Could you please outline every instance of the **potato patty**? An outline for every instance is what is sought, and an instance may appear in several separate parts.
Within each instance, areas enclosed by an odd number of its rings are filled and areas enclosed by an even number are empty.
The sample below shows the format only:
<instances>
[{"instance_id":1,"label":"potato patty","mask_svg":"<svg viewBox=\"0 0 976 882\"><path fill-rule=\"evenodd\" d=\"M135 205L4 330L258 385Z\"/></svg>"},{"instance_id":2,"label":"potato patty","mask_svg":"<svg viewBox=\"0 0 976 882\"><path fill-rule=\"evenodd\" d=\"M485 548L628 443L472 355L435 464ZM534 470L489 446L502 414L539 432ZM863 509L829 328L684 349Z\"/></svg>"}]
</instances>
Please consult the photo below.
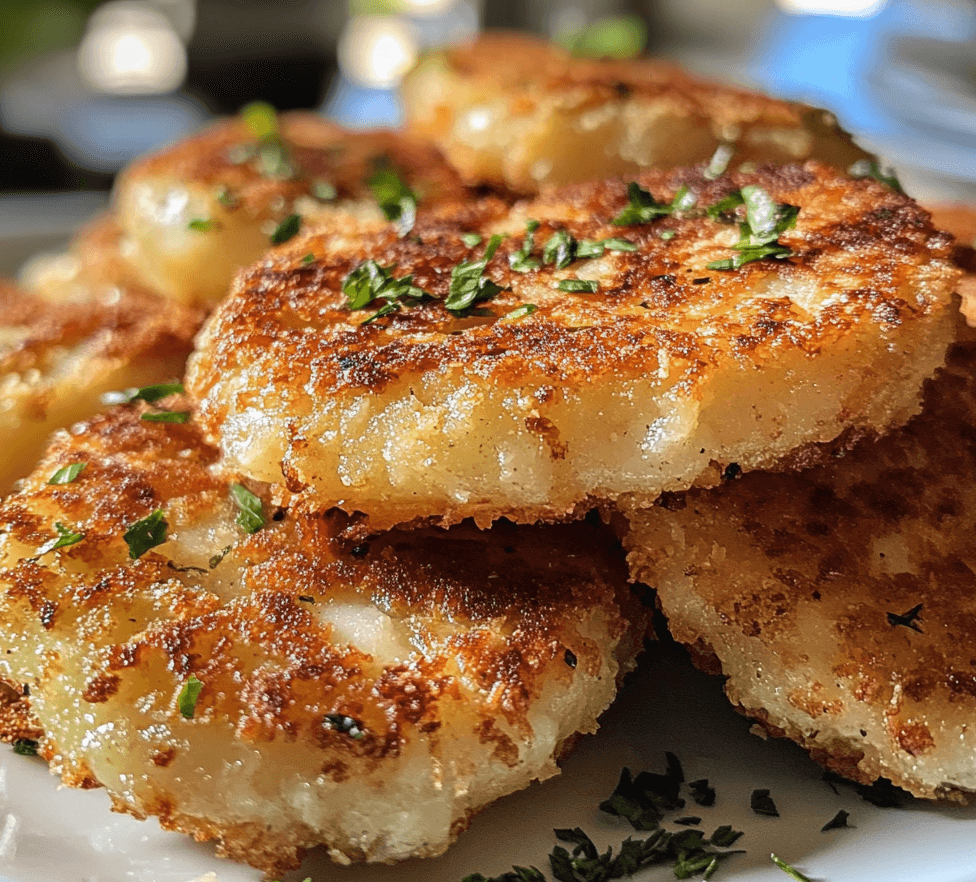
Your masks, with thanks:
<instances>
[{"instance_id":1,"label":"potato patty","mask_svg":"<svg viewBox=\"0 0 976 882\"><path fill-rule=\"evenodd\" d=\"M114 211L131 247L131 259L148 283L170 299L213 305L225 294L234 272L262 256L279 239L288 234L292 214L305 217L332 211L336 207L357 212L364 221L387 222L379 204L387 204L387 214L398 212L403 192L410 192L415 203L407 212L442 201L463 200L469 193L435 147L391 131L350 132L311 114L293 113L254 120L239 117L221 122L168 149L135 162L121 176L114 195Z\"/></svg>"},{"instance_id":2,"label":"potato patty","mask_svg":"<svg viewBox=\"0 0 976 882\"><path fill-rule=\"evenodd\" d=\"M832 440L848 427L883 430L916 412L920 385L942 361L952 333L948 299L959 274L948 260L950 238L934 231L923 209L875 181L852 181L812 163L706 179L701 170L643 173L632 186L616 181L580 184L510 209L496 199L430 212L405 239L389 228L357 227L351 219L334 220L240 274L228 298L205 325L188 370L188 387L202 401L201 422L232 465L262 482L283 482L318 503L367 513L375 529L433 516L448 524L473 515L482 525L501 515L525 522L568 517L594 504L632 494L648 505L660 492L714 479L732 462L745 469L769 466L802 443ZM789 257L756 259L730 270L749 215L735 200L762 192L780 213L798 207L795 223L770 247Z\"/></svg>"},{"instance_id":3,"label":"potato patty","mask_svg":"<svg viewBox=\"0 0 976 882\"><path fill-rule=\"evenodd\" d=\"M38 469L0 509L0 677L17 688L28 684L30 708L45 731L39 751L70 786L105 785L117 810L158 817L163 826L217 841L220 852L275 874L297 865L303 849L324 843L336 861L390 861L441 853L485 803L557 772L555 762L582 732L591 732L640 646L647 613L629 588L620 547L602 527L576 525L392 532L354 546L345 536L349 518L338 512L311 514L276 508L258 484L247 491L215 468L217 457L193 424L147 422L139 415L163 411L128 406L100 415L69 433L59 433ZM69 483L50 485L53 473L81 462L85 468ZM180 402L159 402L177 413Z\"/></svg>"},{"instance_id":4,"label":"potato patty","mask_svg":"<svg viewBox=\"0 0 976 882\"><path fill-rule=\"evenodd\" d=\"M837 461L799 474L748 474L717 489L665 497L655 509L627 512L631 527L625 539L633 576L655 586L672 632L705 668L725 674L727 695L742 712L756 719L762 732L794 739L826 766L866 784L883 775L919 797L970 800L976 791L976 659L976 554L972 540L976 510L976 332L962 326L945 369L927 384L923 411L905 427L879 440L864 442Z\"/></svg>"},{"instance_id":5,"label":"potato patty","mask_svg":"<svg viewBox=\"0 0 976 882\"><path fill-rule=\"evenodd\" d=\"M815 158L842 170L866 156L827 112L737 88L700 80L668 63L649 60L626 61L573 59L566 50L527 36L495 32L464 46L452 47L427 57L407 78L402 88L411 129L437 143L469 183L490 182L530 193L546 187L617 175L632 175L644 167L669 168L706 161L721 143L734 146L734 165L746 162L795 162Z\"/></svg>"},{"instance_id":6,"label":"potato patty","mask_svg":"<svg viewBox=\"0 0 976 882\"><path fill-rule=\"evenodd\" d=\"M107 392L157 383L182 376L194 335L204 316L198 310L160 301L142 290L79 282L77 278L57 290L47 289L47 297L26 293L11 283L0 281L0 445L4 451L0 461L0 494L8 492L16 480L25 476L37 461L51 432L87 417L102 407L101 396Z\"/></svg>"}]
</instances>

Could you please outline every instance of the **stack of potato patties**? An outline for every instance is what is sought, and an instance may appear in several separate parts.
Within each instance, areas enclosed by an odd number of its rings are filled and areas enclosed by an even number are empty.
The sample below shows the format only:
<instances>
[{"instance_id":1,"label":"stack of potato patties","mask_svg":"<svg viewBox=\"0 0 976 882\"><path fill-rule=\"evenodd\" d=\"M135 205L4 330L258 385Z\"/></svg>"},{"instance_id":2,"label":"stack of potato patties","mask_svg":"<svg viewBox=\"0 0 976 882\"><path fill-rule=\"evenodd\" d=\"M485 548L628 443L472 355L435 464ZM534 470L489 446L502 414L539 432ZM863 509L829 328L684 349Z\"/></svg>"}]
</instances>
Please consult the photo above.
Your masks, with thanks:
<instances>
[{"instance_id":1,"label":"stack of potato patties","mask_svg":"<svg viewBox=\"0 0 976 882\"><path fill-rule=\"evenodd\" d=\"M850 726L877 755L887 734L918 757L937 742L911 713L895 725L891 689L905 701L930 702L944 685L878 678L874 628L929 660L906 590L889 598L863 579L894 585L913 566L937 567L930 541L915 560L892 535L845 555L832 555L839 520L857 514L857 528L842 526L843 541L895 522L884 499L899 498L920 524L935 523L882 479L883 444L902 458L889 467L920 484L907 436L929 411L895 435L873 441L918 412L920 392L957 332L950 236L936 231L928 214L888 184L846 174L851 163L875 169L825 113L702 82L655 62L578 62L548 46L496 36L425 62L407 83L412 134L346 132L308 116L277 116L260 107L135 166L120 181L101 259L84 261L86 239L35 272L33 287L85 302L88 273L110 264L190 338L205 312L183 385L163 383L130 391L121 404L53 437L39 464L0 509L0 677L20 696L6 734L40 739L39 752L70 785L104 785L118 809L215 841L221 852L277 873L323 843L336 860L389 861L440 853L483 805L554 771L579 734L593 728L641 647L649 609L628 585L627 564L594 509L616 523L630 552L630 576L655 586L677 637L714 666L717 658L736 701L775 731L813 740L796 714L807 714L823 740L809 742L859 777L888 773L876 758L858 768ZM745 493L758 482L783 482L791 491L758 501L799 511L809 497L823 509L822 527L798 526L797 541ZM887 727L848 715L844 701L878 707ZM826 676L832 627L848 653ZM927 625L934 580L915 582ZM782 571L784 554L819 548L816 566L806 555ZM865 462L855 479L815 477ZM927 407L960 372L930 383ZM946 518L965 505L964 491L940 508ZM788 716L763 693L765 687L796 709Z\"/></svg>"}]
</instances>

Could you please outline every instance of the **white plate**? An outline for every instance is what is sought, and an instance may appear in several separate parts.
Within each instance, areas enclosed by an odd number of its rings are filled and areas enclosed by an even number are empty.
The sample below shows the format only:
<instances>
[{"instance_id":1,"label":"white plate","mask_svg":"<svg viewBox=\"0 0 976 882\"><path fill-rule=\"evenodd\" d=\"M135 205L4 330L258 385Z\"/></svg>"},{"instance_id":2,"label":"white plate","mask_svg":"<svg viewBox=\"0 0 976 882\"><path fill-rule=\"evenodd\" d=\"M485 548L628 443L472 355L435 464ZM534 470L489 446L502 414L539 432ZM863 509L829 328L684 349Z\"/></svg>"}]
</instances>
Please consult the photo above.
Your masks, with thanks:
<instances>
[{"instance_id":1,"label":"white plate","mask_svg":"<svg viewBox=\"0 0 976 882\"><path fill-rule=\"evenodd\" d=\"M561 776L500 801L483 813L444 857L392 867L336 867L321 853L311 853L300 872L286 875L286 882L305 879L345 882L458 882L469 873L498 874L519 863L548 871L548 852L556 843L552 828L581 826L602 849L636 833L623 821L600 814L596 805L612 791L622 766L663 772L665 749L678 753L688 779L707 777L718 791L715 806L704 809L689 801L684 813L702 816L706 835L725 822L747 833L735 846L748 852L729 859L713 877L718 882L785 882L789 878L769 862L773 851L818 882L976 882L976 809L935 806L916 801L901 809L878 809L861 800L848 785L838 785L838 795L822 780L822 770L792 743L761 740L749 734L749 722L734 713L722 695L718 680L696 672L678 650L648 659L606 715L600 733L583 741ZM40 760L21 757L4 747L0 752L0 880L12 882L259 882L259 872L215 858L211 846L161 831L153 820L143 822L110 813L104 792L60 790ZM782 817L757 817L748 806L752 789L768 787ZM856 829L819 830L840 808L849 811ZM639 875L640 882L661 882L675 878L668 868L655 868Z\"/></svg>"}]
</instances>

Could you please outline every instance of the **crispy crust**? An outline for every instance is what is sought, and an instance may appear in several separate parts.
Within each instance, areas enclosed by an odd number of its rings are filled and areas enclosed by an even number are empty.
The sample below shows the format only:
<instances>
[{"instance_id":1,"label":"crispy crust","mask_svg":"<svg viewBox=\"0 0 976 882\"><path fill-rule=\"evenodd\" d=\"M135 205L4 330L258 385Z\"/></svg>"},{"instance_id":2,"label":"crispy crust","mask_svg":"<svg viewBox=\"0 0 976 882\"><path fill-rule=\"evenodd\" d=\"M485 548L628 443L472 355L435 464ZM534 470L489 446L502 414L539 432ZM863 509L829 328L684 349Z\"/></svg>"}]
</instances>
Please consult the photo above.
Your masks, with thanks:
<instances>
[{"instance_id":1,"label":"crispy crust","mask_svg":"<svg viewBox=\"0 0 976 882\"><path fill-rule=\"evenodd\" d=\"M794 475L754 472L714 490L667 496L655 510L628 513L632 523L626 539L632 575L656 586L673 635L694 650L695 661L714 659L726 677L730 700L770 734L792 738L831 768L865 783L883 776L920 797L970 801L976 789L972 760L976 698L976 662L971 651L976 634L972 540L976 506L972 490L976 480L976 335L962 326L944 371L927 384L923 412L902 429L880 440L865 441L833 463Z\"/></svg>"},{"instance_id":2,"label":"crispy crust","mask_svg":"<svg viewBox=\"0 0 976 882\"><path fill-rule=\"evenodd\" d=\"M767 370L789 352L808 364L856 339L892 342L931 321L942 346L948 341L947 299L959 273L948 263L950 238L933 230L926 213L911 201L872 181L852 182L813 163L706 180L701 170L642 173L637 181L665 203L685 184L705 207L746 184L760 184L778 201L801 206L797 226L780 238L795 253L787 261L755 261L736 271L708 270L708 262L728 256L738 228L692 214L628 228L610 223L627 203L626 184L613 181L575 185L510 211L495 199L433 212L417 223L416 238L398 238L393 230L357 229L347 221L321 227L239 275L231 295L205 327L187 377L192 390L202 401L201 422L227 453L244 442L230 439L228 423L257 408L278 427L274 444L284 444L282 455L260 475L273 482L281 460L293 490L312 488L322 504L361 507L381 526L431 514L452 522L465 516L560 517L601 497L601 487L591 486L573 496L491 508L480 497L468 507L422 496L385 513L369 485L356 486L356 499L343 500L349 488L327 488L334 466L318 462L324 436L338 426L316 422L322 411L406 394L429 398L431 377L441 377L451 392L468 383L501 396L516 391L533 405L524 413L526 433L568 468L584 451L565 449L573 428L556 415L579 395L623 389L630 382L658 383L679 400L703 401L724 372ZM369 324L345 307L342 280L363 258L371 258L429 292L434 300ZM580 240L625 235L637 250L521 274L510 269L508 258L521 247L527 219L538 220L537 249L555 230L567 230ZM459 319L443 307L453 266L481 255L461 242L464 231L508 234L484 274L507 289L484 305L484 315ZM599 279L598 294L569 294L554 290L556 279L580 277ZM793 443L834 438L846 424L871 423L855 411L817 437L792 439ZM631 488L652 495L698 476L665 475L654 487ZM528 302L537 310L515 321L508 315ZM699 471L725 455L703 450ZM765 466L791 448L782 446L763 460ZM266 442L251 440L250 453Z\"/></svg>"},{"instance_id":3,"label":"crispy crust","mask_svg":"<svg viewBox=\"0 0 976 882\"><path fill-rule=\"evenodd\" d=\"M30 682L32 707L46 729L47 758L69 785L97 781L108 787L116 807L204 839L217 839L220 851L275 874L297 865L303 849L324 842L337 860L390 861L442 852L478 809L496 797L556 771L553 761L576 731L590 731L637 652L647 616L626 586L625 566L606 531L586 523L555 528L500 525L488 533L470 527L383 534L351 549L343 531L349 519L339 512L310 514L275 508L259 485L269 523L252 536L235 526L227 476L215 470L216 454L193 424L152 424L141 420L139 407L102 414L69 436L61 433L34 475L0 510L3 532L0 617L0 673L14 682ZM169 541L131 562L122 535L132 524L160 507L166 514ZM51 537L56 521L85 534L81 542L38 558L36 549ZM175 699L191 673L205 684L190 722L178 712ZM80 461L88 464L75 483L53 487L45 481L59 466ZM329 720L333 714L353 719L363 735L351 736ZM225 544L231 547L213 566L207 560ZM188 788L188 779L213 783Z\"/></svg>"},{"instance_id":4,"label":"crispy crust","mask_svg":"<svg viewBox=\"0 0 976 882\"><path fill-rule=\"evenodd\" d=\"M644 167L668 168L707 160L720 142L735 145L735 166L747 162L794 162L814 158L843 170L868 154L856 147L830 113L730 86L698 79L671 64L656 60L578 60L557 46L520 34L490 33L467 45L452 47L428 57L407 77L403 90L412 129L437 143L470 183L487 181L530 193L549 186L614 175L631 175Z\"/></svg>"}]
</instances>

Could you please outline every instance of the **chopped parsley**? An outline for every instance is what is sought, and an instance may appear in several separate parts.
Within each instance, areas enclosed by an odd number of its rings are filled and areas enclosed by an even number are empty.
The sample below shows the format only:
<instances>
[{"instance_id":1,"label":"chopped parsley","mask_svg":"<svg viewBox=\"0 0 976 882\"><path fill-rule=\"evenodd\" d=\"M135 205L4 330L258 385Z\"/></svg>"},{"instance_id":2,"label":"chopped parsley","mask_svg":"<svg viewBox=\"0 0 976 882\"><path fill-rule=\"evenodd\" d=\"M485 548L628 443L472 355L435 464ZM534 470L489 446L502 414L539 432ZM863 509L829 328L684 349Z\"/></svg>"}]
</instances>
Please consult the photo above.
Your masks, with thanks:
<instances>
[{"instance_id":1,"label":"chopped parsley","mask_svg":"<svg viewBox=\"0 0 976 882\"><path fill-rule=\"evenodd\" d=\"M146 517L132 524L122 536L129 549L129 557L134 560L139 558L152 548L163 544L166 540L166 533L168 525L164 517L162 509L157 509Z\"/></svg>"},{"instance_id":2,"label":"chopped parsley","mask_svg":"<svg viewBox=\"0 0 976 882\"><path fill-rule=\"evenodd\" d=\"M504 318L511 319L518 319L530 315L536 311L538 307L534 304L526 303L508 313Z\"/></svg>"},{"instance_id":3,"label":"chopped parsley","mask_svg":"<svg viewBox=\"0 0 976 882\"><path fill-rule=\"evenodd\" d=\"M334 201L338 195L337 187L330 182L322 180L317 180L312 183L310 190L312 196L319 201L324 202Z\"/></svg>"},{"instance_id":4,"label":"chopped parsley","mask_svg":"<svg viewBox=\"0 0 976 882\"><path fill-rule=\"evenodd\" d=\"M747 222L740 224L740 241L731 247L737 251L734 257L709 263L708 269L737 269L747 263L769 257L781 259L792 256L793 252L778 242L778 236L795 225L799 207L775 202L763 188L753 185L748 185L740 189L741 203L735 202L729 206L734 209L739 204L745 204ZM710 213L732 197L728 197L709 209Z\"/></svg>"},{"instance_id":5,"label":"chopped parsley","mask_svg":"<svg viewBox=\"0 0 976 882\"><path fill-rule=\"evenodd\" d=\"M258 141L267 141L278 140L281 136L277 113L274 107L267 102L256 101L248 104L241 109L240 114L252 137Z\"/></svg>"},{"instance_id":6,"label":"chopped parsley","mask_svg":"<svg viewBox=\"0 0 976 882\"><path fill-rule=\"evenodd\" d=\"M76 462L63 467L57 470L47 482L50 485L59 485L71 483L76 480L81 473L85 468L87 464L83 462Z\"/></svg>"},{"instance_id":7,"label":"chopped parsley","mask_svg":"<svg viewBox=\"0 0 976 882\"><path fill-rule=\"evenodd\" d=\"M282 220L270 236L270 241L272 245L279 245L288 241L298 234L301 227L302 219L300 215L293 213Z\"/></svg>"},{"instance_id":8,"label":"chopped parsley","mask_svg":"<svg viewBox=\"0 0 976 882\"><path fill-rule=\"evenodd\" d=\"M714 805L716 796L716 792L714 787L709 786L707 779L699 779L688 783L692 798L696 804L706 807Z\"/></svg>"},{"instance_id":9,"label":"chopped parsley","mask_svg":"<svg viewBox=\"0 0 976 882\"><path fill-rule=\"evenodd\" d=\"M182 383L174 382L176 383L167 383L157 384L141 388L130 393L126 399L126 403L130 403L138 400L142 400L148 403L152 403L174 394L181 394L185 391Z\"/></svg>"},{"instance_id":10,"label":"chopped parsley","mask_svg":"<svg viewBox=\"0 0 976 882\"><path fill-rule=\"evenodd\" d=\"M638 246L634 243L626 239L618 237L614 237L603 240L601 244L609 251L622 252L634 252L638 250Z\"/></svg>"},{"instance_id":11,"label":"chopped parsley","mask_svg":"<svg viewBox=\"0 0 976 882\"><path fill-rule=\"evenodd\" d=\"M750 808L757 814L773 817L779 817L779 813L770 795L770 789L757 789L752 792L750 800Z\"/></svg>"},{"instance_id":12,"label":"chopped parsley","mask_svg":"<svg viewBox=\"0 0 976 882\"><path fill-rule=\"evenodd\" d=\"M635 182L631 182L628 186L628 199L629 203L612 221L615 225L628 226L647 223L659 217L672 214L673 210L672 205L657 202L651 194L642 188Z\"/></svg>"},{"instance_id":13,"label":"chopped parsley","mask_svg":"<svg viewBox=\"0 0 976 882\"><path fill-rule=\"evenodd\" d=\"M302 257L301 262L303 266L307 266L314 262L315 258L314 253L308 253Z\"/></svg>"},{"instance_id":14,"label":"chopped parsley","mask_svg":"<svg viewBox=\"0 0 976 882\"><path fill-rule=\"evenodd\" d=\"M807 877L781 859L774 852L770 856L771 861L780 869L785 873L798 882L813 882Z\"/></svg>"},{"instance_id":15,"label":"chopped parsley","mask_svg":"<svg viewBox=\"0 0 976 882\"><path fill-rule=\"evenodd\" d=\"M697 196L691 191L687 185L682 185L676 193L671 204L671 213L682 211L687 211L694 207L697 203Z\"/></svg>"},{"instance_id":16,"label":"chopped parsley","mask_svg":"<svg viewBox=\"0 0 976 882\"><path fill-rule=\"evenodd\" d=\"M526 272L541 268L541 262L536 258L531 257L531 253L534 247L534 234L540 224L535 220L529 220L526 224L526 232L521 249L509 255L509 262L512 269L518 272Z\"/></svg>"},{"instance_id":17,"label":"chopped parsley","mask_svg":"<svg viewBox=\"0 0 976 882\"><path fill-rule=\"evenodd\" d=\"M634 778L628 768L623 769L616 788L609 798L600 804L599 809L605 813L622 817L629 821L635 830L649 830L657 827L665 811L683 808L685 803L680 797L680 785L685 780L676 756L668 753L668 770L664 775L643 771Z\"/></svg>"},{"instance_id":18,"label":"chopped parsley","mask_svg":"<svg viewBox=\"0 0 976 882\"><path fill-rule=\"evenodd\" d=\"M593 280L571 279L562 279L556 286L559 290L574 293L596 293L599 286L597 281Z\"/></svg>"},{"instance_id":19,"label":"chopped parsley","mask_svg":"<svg viewBox=\"0 0 976 882\"><path fill-rule=\"evenodd\" d=\"M475 303L491 299L505 289L493 281L483 276L484 270L494 255L502 239L500 235L491 236L482 259L475 261L465 261L455 266L452 271L448 297L445 301L445 308L456 315L464 315Z\"/></svg>"},{"instance_id":20,"label":"chopped parsley","mask_svg":"<svg viewBox=\"0 0 976 882\"><path fill-rule=\"evenodd\" d=\"M669 241L675 237L677 231L671 230L664 230L659 233L659 238L664 241Z\"/></svg>"},{"instance_id":21,"label":"chopped parsley","mask_svg":"<svg viewBox=\"0 0 976 882\"><path fill-rule=\"evenodd\" d=\"M253 139L258 142L257 146L248 144L238 145L230 152L231 161L240 164L256 159L259 171L263 176L285 180L295 177L297 170L288 147L283 138L276 111L269 103L259 101L248 104L241 111L241 116Z\"/></svg>"},{"instance_id":22,"label":"chopped parsley","mask_svg":"<svg viewBox=\"0 0 976 882\"><path fill-rule=\"evenodd\" d=\"M222 561L230 551L232 547L231 545L227 545L216 554L211 557L208 562L208 565L211 570L215 569Z\"/></svg>"},{"instance_id":23,"label":"chopped parsley","mask_svg":"<svg viewBox=\"0 0 976 882\"><path fill-rule=\"evenodd\" d=\"M468 232L466 233L462 233L460 238L464 245L469 248L473 248L480 244L483 240L483 238L480 234L472 232Z\"/></svg>"},{"instance_id":24,"label":"chopped parsley","mask_svg":"<svg viewBox=\"0 0 976 882\"><path fill-rule=\"evenodd\" d=\"M263 513L263 507L261 499L241 484L233 484L230 488L230 494L238 508L239 512L235 522L247 532L253 534L262 528L266 523Z\"/></svg>"},{"instance_id":25,"label":"chopped parsley","mask_svg":"<svg viewBox=\"0 0 976 882\"><path fill-rule=\"evenodd\" d=\"M37 741L29 739L17 739L12 742L12 747L15 754L23 756L36 756L38 751L39 744Z\"/></svg>"},{"instance_id":26,"label":"chopped parsley","mask_svg":"<svg viewBox=\"0 0 976 882\"><path fill-rule=\"evenodd\" d=\"M410 232L416 220L417 196L395 170L389 167L388 160L382 158L377 164L375 170L366 182L385 217L392 222L401 237Z\"/></svg>"},{"instance_id":27,"label":"chopped parsley","mask_svg":"<svg viewBox=\"0 0 976 882\"><path fill-rule=\"evenodd\" d=\"M78 531L73 531L60 522L55 522L54 526L58 535L42 545L35 553L40 556L55 550L76 544L84 539L85 533Z\"/></svg>"},{"instance_id":28,"label":"chopped parsley","mask_svg":"<svg viewBox=\"0 0 976 882\"><path fill-rule=\"evenodd\" d=\"M714 180L722 176L725 172L734 153L734 148L728 144L720 144L713 155L704 171L704 177L709 180Z\"/></svg>"},{"instance_id":29,"label":"chopped parsley","mask_svg":"<svg viewBox=\"0 0 976 882\"><path fill-rule=\"evenodd\" d=\"M215 229L216 225L216 221L210 219L195 218L197 219L191 219L188 224L188 229L199 232L209 232Z\"/></svg>"},{"instance_id":30,"label":"chopped parsley","mask_svg":"<svg viewBox=\"0 0 976 882\"><path fill-rule=\"evenodd\" d=\"M889 612L886 614L888 622L892 627L903 626L911 629L919 633L923 633L917 622L924 604L920 603L901 615Z\"/></svg>"},{"instance_id":31,"label":"chopped parsley","mask_svg":"<svg viewBox=\"0 0 976 882\"><path fill-rule=\"evenodd\" d=\"M351 717L341 714L331 713L325 715L324 720L328 727L348 736L355 740L360 740L365 737L365 733L363 725Z\"/></svg>"},{"instance_id":32,"label":"chopped parsley","mask_svg":"<svg viewBox=\"0 0 976 882\"><path fill-rule=\"evenodd\" d=\"M238 197L228 188L225 186L219 189L216 196L217 201L226 208L235 208L239 203Z\"/></svg>"},{"instance_id":33,"label":"chopped parsley","mask_svg":"<svg viewBox=\"0 0 976 882\"><path fill-rule=\"evenodd\" d=\"M857 179L871 178L885 184L898 193L904 194L905 192L893 170L889 168L882 168L877 160L865 158L857 161L849 167L848 174Z\"/></svg>"},{"instance_id":34,"label":"chopped parsley","mask_svg":"<svg viewBox=\"0 0 976 882\"><path fill-rule=\"evenodd\" d=\"M178 708L183 717L191 720L194 716L197 700L203 688L204 683L191 674L183 686L179 694L177 701Z\"/></svg>"},{"instance_id":35,"label":"chopped parsley","mask_svg":"<svg viewBox=\"0 0 976 882\"><path fill-rule=\"evenodd\" d=\"M850 827L848 820L850 816L848 812L842 809L821 828L821 832L826 832L835 829L846 828Z\"/></svg>"},{"instance_id":36,"label":"chopped parsley","mask_svg":"<svg viewBox=\"0 0 976 882\"><path fill-rule=\"evenodd\" d=\"M433 299L426 291L413 285L413 276L409 275L398 279L392 275L393 266L383 267L373 260L369 259L356 266L343 281L342 290L347 299L347 307L351 310L363 310L378 299L386 301L380 309L361 323L366 324L397 311L404 306L411 306Z\"/></svg>"},{"instance_id":37,"label":"chopped parsley","mask_svg":"<svg viewBox=\"0 0 976 882\"><path fill-rule=\"evenodd\" d=\"M160 411L158 412L150 412L142 414L140 418L142 421L166 423L175 423L182 424L188 422L191 416L190 411Z\"/></svg>"},{"instance_id":38,"label":"chopped parsley","mask_svg":"<svg viewBox=\"0 0 976 882\"><path fill-rule=\"evenodd\" d=\"M543 252L543 262L553 264L556 269L563 269L575 260L578 247L578 242L565 230L557 230L544 245ZM583 256L596 256L589 254Z\"/></svg>"}]
</instances>

